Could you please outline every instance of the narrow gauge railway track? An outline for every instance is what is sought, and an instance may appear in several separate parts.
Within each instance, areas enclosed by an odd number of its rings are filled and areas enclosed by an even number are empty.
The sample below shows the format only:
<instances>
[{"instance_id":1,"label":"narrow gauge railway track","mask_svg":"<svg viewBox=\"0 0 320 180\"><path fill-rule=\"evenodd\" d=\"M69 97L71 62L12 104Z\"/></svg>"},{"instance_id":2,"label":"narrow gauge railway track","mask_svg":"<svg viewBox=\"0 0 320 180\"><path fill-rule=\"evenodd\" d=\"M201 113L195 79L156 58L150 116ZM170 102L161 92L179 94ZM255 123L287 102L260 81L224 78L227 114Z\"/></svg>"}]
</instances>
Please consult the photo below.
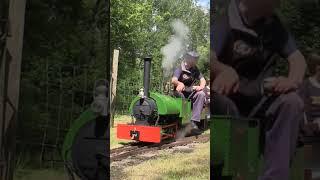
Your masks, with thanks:
<instances>
[{"instance_id":1,"label":"narrow gauge railway track","mask_svg":"<svg viewBox=\"0 0 320 180\"><path fill-rule=\"evenodd\" d=\"M110 152L110 158L111 162L115 161L119 161L124 159L130 156L134 156L152 151L153 151L170 148L177 146L181 146L189 144L195 142L202 143L207 142L210 140L210 136L211 135L207 134L205 135L201 135L188 137L180 139L176 141L168 141L158 144L151 144L135 143L131 143L128 145L119 148L113 149Z\"/></svg>"}]
</instances>

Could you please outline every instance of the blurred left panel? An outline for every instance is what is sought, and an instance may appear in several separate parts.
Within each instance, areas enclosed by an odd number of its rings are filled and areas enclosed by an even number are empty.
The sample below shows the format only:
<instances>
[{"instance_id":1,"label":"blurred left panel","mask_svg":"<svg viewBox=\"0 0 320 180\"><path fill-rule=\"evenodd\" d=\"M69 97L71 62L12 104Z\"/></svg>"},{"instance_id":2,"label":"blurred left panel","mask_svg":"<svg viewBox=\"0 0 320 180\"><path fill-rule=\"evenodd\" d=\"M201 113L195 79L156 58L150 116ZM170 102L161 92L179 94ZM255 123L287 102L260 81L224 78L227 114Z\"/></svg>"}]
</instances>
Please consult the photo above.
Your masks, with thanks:
<instances>
[{"instance_id":1,"label":"blurred left panel","mask_svg":"<svg viewBox=\"0 0 320 180\"><path fill-rule=\"evenodd\" d=\"M109 112L110 104L109 99L110 87L109 14L109 0L34 1L18 0L1 0L0 5L0 113L0 180L22 180L58 180L85 179L106 180L109 176Z\"/></svg>"}]
</instances>

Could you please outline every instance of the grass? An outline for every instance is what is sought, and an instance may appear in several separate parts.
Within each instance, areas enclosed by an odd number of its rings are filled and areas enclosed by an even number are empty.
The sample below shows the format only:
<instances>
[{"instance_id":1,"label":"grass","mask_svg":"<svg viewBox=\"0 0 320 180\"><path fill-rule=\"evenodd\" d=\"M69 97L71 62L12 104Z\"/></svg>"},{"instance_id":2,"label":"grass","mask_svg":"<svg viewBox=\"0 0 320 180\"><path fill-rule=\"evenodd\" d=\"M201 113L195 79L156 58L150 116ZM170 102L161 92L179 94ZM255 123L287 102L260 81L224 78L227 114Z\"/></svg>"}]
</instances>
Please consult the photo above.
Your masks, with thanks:
<instances>
[{"instance_id":1,"label":"grass","mask_svg":"<svg viewBox=\"0 0 320 180\"><path fill-rule=\"evenodd\" d=\"M210 134L210 129L207 130L203 132L204 136L206 134Z\"/></svg>"},{"instance_id":2,"label":"grass","mask_svg":"<svg viewBox=\"0 0 320 180\"><path fill-rule=\"evenodd\" d=\"M117 139L116 136L116 130L117 124L124 123L124 124L127 123L131 122L131 117L127 115L115 115L114 120L114 128L111 128L110 131L110 149L111 149L123 146L123 144L130 142L131 141L121 140Z\"/></svg>"},{"instance_id":3,"label":"grass","mask_svg":"<svg viewBox=\"0 0 320 180\"><path fill-rule=\"evenodd\" d=\"M196 145L195 150L190 153L172 153L168 151L164 151L159 153L158 158L147 161L135 166L130 166L123 169L122 177L118 177L115 179L143 180L156 180L160 179L173 180L179 179L184 180L195 180L210 179L210 163L209 159L210 155L210 144L208 141L207 143L201 144Z\"/></svg>"}]
</instances>

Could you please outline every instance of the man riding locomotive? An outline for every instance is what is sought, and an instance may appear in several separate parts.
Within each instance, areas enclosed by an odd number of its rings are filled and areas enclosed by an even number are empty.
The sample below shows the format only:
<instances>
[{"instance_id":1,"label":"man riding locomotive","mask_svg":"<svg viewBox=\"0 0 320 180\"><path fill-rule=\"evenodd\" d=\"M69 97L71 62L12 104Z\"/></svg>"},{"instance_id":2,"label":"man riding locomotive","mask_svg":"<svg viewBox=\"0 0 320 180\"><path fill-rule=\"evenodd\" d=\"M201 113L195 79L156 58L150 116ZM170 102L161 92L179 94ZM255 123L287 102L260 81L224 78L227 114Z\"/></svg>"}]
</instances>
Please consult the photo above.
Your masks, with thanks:
<instances>
[{"instance_id":1,"label":"man riding locomotive","mask_svg":"<svg viewBox=\"0 0 320 180\"><path fill-rule=\"evenodd\" d=\"M192 110L191 125L194 130L199 133L198 124L200 123L201 113L205 104L206 100L206 94L204 90L206 85L206 81L204 77L196 65L197 61L198 61L199 57L198 53L194 51L190 51L184 55L184 59L181 63L181 65L176 68L173 75L172 79L172 83L175 87L175 95L185 98L191 99L192 103ZM196 80L200 80L200 84L198 85L195 84Z\"/></svg>"}]
</instances>

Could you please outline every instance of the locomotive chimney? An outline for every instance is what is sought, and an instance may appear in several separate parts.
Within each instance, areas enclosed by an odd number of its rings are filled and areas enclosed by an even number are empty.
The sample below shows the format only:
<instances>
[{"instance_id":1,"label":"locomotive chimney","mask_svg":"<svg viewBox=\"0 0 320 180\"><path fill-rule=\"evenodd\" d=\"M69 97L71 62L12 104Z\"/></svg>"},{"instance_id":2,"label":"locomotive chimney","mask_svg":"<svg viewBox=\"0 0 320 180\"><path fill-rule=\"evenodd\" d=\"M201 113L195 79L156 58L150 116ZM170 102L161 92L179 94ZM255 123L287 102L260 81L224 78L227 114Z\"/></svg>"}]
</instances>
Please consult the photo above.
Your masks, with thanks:
<instances>
[{"instance_id":1,"label":"locomotive chimney","mask_svg":"<svg viewBox=\"0 0 320 180\"><path fill-rule=\"evenodd\" d=\"M144 85L143 83L144 87L144 95L145 97L149 97L150 80L151 62L152 58L150 57L145 57L144 60Z\"/></svg>"}]
</instances>

